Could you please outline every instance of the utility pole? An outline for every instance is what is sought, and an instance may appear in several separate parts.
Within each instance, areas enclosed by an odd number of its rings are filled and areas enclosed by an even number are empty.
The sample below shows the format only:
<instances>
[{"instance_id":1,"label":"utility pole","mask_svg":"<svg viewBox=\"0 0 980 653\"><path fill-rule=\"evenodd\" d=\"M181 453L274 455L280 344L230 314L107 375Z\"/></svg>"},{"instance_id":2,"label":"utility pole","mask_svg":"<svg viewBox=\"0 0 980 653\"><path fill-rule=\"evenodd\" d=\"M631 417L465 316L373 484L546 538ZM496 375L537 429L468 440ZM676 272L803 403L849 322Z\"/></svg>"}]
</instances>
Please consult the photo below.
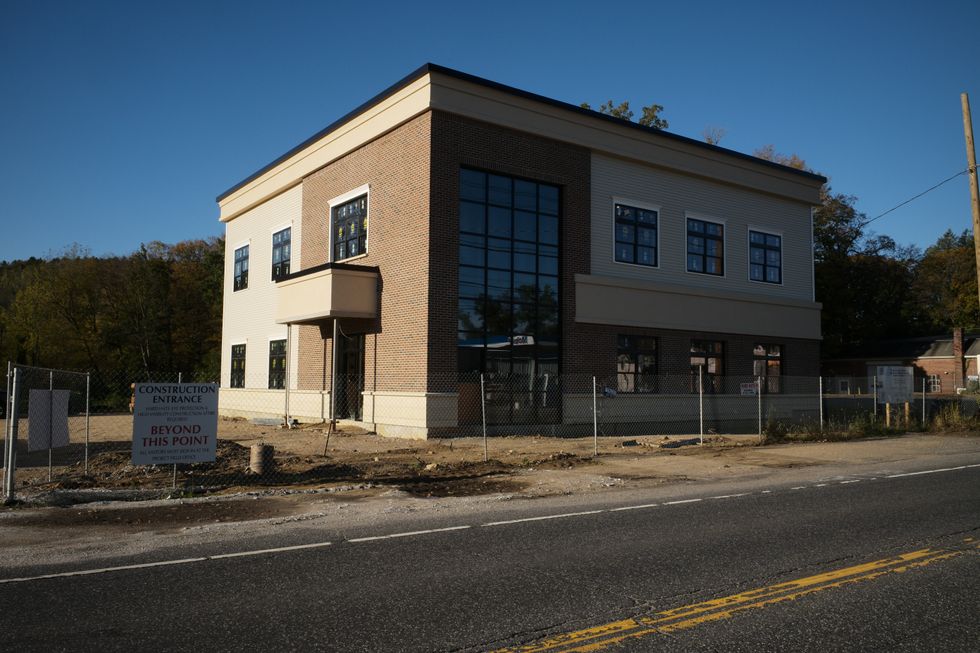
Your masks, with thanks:
<instances>
[{"instance_id":1,"label":"utility pole","mask_svg":"<svg viewBox=\"0 0 980 653\"><path fill-rule=\"evenodd\" d=\"M971 116L968 94L964 92L961 97L968 164L968 174L970 181L972 216L973 230L978 279L978 298L980 298L980 190L978 190L978 177Z\"/></svg>"}]
</instances>

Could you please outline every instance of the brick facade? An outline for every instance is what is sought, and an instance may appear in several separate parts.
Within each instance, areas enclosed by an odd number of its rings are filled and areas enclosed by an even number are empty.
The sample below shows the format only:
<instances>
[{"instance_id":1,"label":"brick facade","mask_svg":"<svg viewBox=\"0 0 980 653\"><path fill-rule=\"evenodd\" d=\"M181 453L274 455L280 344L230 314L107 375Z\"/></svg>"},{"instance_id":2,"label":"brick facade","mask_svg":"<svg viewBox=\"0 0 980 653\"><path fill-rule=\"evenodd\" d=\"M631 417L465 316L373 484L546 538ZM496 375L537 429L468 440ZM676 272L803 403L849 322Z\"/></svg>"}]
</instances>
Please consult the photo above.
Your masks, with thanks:
<instances>
[{"instance_id":1,"label":"brick facade","mask_svg":"<svg viewBox=\"0 0 980 653\"><path fill-rule=\"evenodd\" d=\"M758 343L783 345L782 375L814 376L819 368L819 341L761 338L751 336L584 324L575 322L575 275L590 273L590 151L580 147L438 111L430 111L307 177L303 183L303 268L320 265L329 259L329 199L370 183L368 254L349 262L379 268L381 281L380 316L375 322L340 320L345 333L365 333L365 390L456 392L459 176L461 165L558 185L562 193L560 264L562 374L568 377L612 376L616 371L617 335L624 334L651 336L658 340L658 371L662 374L689 374L691 339L718 340L725 343L724 374L734 376L752 376L752 347ZM330 389L332 344L329 329L300 327L299 348L300 389Z\"/></svg>"},{"instance_id":2,"label":"brick facade","mask_svg":"<svg viewBox=\"0 0 980 653\"><path fill-rule=\"evenodd\" d=\"M365 390L424 391L428 356L429 250L435 241L428 236L431 113L426 112L303 179L303 235L301 261L304 269L325 263L330 257L329 200L365 185L370 184L367 254L346 262L379 268L381 294L379 318L373 321L341 319L340 326L345 333L365 333ZM300 328L299 345L299 381L301 389L330 390L333 341L328 326L325 334L315 325Z\"/></svg>"},{"instance_id":3,"label":"brick facade","mask_svg":"<svg viewBox=\"0 0 980 653\"><path fill-rule=\"evenodd\" d=\"M445 385L433 390L455 390L449 381L457 370L456 327L457 316L459 179L459 167L467 166L557 185L561 188L560 287L562 373L580 373L585 369L577 352L588 350L593 343L587 329L575 324L575 297L574 274L589 274L591 168L590 153L587 149L534 135L436 111L433 115L431 202L433 215L431 240L440 246L432 248L430 294L433 299L429 328L429 369L434 381L442 380Z\"/></svg>"},{"instance_id":4,"label":"brick facade","mask_svg":"<svg viewBox=\"0 0 980 653\"><path fill-rule=\"evenodd\" d=\"M657 338L657 374L672 375L687 375L690 371L690 349L692 340L720 341L724 344L723 365L723 374L727 376L749 377L753 375L753 349L756 344L782 345L781 375L786 376L816 376L819 365L819 341L778 338L716 333L592 325L589 329L595 345L582 355L583 366L591 366L591 373L599 377L607 377L616 374L617 340L618 335L633 335Z\"/></svg>"}]
</instances>

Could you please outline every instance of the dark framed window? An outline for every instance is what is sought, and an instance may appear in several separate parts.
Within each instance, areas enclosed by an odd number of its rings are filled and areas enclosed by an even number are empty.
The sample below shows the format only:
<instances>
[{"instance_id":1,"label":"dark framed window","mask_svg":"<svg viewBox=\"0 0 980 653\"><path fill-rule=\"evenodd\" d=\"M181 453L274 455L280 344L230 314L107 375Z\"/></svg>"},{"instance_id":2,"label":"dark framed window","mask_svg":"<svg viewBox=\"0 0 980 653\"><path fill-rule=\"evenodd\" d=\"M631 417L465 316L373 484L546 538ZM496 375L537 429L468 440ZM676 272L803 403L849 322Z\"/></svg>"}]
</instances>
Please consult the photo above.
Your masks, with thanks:
<instances>
[{"instance_id":1,"label":"dark framed window","mask_svg":"<svg viewBox=\"0 0 980 653\"><path fill-rule=\"evenodd\" d=\"M782 373L783 347L777 344L755 344L753 348L753 375L762 378L762 391L770 393L780 393L782 389L781 379Z\"/></svg>"},{"instance_id":2,"label":"dark framed window","mask_svg":"<svg viewBox=\"0 0 980 653\"><path fill-rule=\"evenodd\" d=\"M750 280L777 284L782 283L781 236L777 235L754 231L749 231L750 257Z\"/></svg>"},{"instance_id":3,"label":"dark framed window","mask_svg":"<svg viewBox=\"0 0 980 653\"><path fill-rule=\"evenodd\" d=\"M351 200L338 205L332 208L333 260L335 262L362 255L367 253L366 247L368 232L368 198L365 194Z\"/></svg>"},{"instance_id":4,"label":"dark framed window","mask_svg":"<svg viewBox=\"0 0 980 653\"><path fill-rule=\"evenodd\" d=\"M268 385L269 389L283 389L285 385L286 361L286 339L275 340L270 341L269 354L269 364Z\"/></svg>"},{"instance_id":5,"label":"dark framed window","mask_svg":"<svg viewBox=\"0 0 980 653\"><path fill-rule=\"evenodd\" d=\"M231 364L230 387L235 388L245 388L246 355L246 344L231 345Z\"/></svg>"},{"instance_id":6,"label":"dark framed window","mask_svg":"<svg viewBox=\"0 0 980 653\"><path fill-rule=\"evenodd\" d=\"M291 228L287 228L273 234L272 239L272 280L277 281L290 274L291 254Z\"/></svg>"},{"instance_id":7,"label":"dark framed window","mask_svg":"<svg viewBox=\"0 0 980 653\"><path fill-rule=\"evenodd\" d=\"M720 276L724 274L724 225L717 223L703 220L687 218L687 271Z\"/></svg>"},{"instance_id":8,"label":"dark framed window","mask_svg":"<svg viewBox=\"0 0 980 653\"><path fill-rule=\"evenodd\" d=\"M724 371L724 343L720 341L698 340L692 340L690 352L691 380L691 388L693 392L698 392L698 379L700 375L704 392L721 392L723 388L722 384Z\"/></svg>"},{"instance_id":9,"label":"dark framed window","mask_svg":"<svg viewBox=\"0 0 980 653\"><path fill-rule=\"evenodd\" d=\"M648 393L656 391L657 358L657 338L628 335L619 335L617 339L617 391L621 393Z\"/></svg>"},{"instance_id":10,"label":"dark framed window","mask_svg":"<svg viewBox=\"0 0 980 653\"><path fill-rule=\"evenodd\" d=\"M249 245L245 245L235 250L234 257L234 281L233 290L238 291L247 288L248 284L249 250Z\"/></svg>"},{"instance_id":11,"label":"dark framed window","mask_svg":"<svg viewBox=\"0 0 980 653\"><path fill-rule=\"evenodd\" d=\"M658 222L658 211L617 203L614 205L615 221L615 260L619 262L649 266L658 266L657 236Z\"/></svg>"},{"instance_id":12,"label":"dark framed window","mask_svg":"<svg viewBox=\"0 0 980 653\"><path fill-rule=\"evenodd\" d=\"M554 185L466 168L460 169L458 299L458 369L461 375L484 372L499 378L526 375L537 380L523 384L524 392L531 386L538 408L545 405L551 410L554 403L543 394L545 386L550 389L559 370L560 350L560 293L559 268L560 190Z\"/></svg>"}]
</instances>

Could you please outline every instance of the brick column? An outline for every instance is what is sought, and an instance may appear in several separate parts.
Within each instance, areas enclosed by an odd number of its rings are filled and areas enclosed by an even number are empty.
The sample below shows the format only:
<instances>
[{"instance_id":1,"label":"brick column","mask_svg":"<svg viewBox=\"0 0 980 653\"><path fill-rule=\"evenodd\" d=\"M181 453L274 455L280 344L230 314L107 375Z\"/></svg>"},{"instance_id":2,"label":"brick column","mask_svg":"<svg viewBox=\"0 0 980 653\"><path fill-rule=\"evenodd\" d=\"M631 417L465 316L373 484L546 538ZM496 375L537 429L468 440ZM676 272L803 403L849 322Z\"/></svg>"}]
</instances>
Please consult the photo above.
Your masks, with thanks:
<instances>
[{"instance_id":1,"label":"brick column","mask_svg":"<svg viewBox=\"0 0 980 653\"><path fill-rule=\"evenodd\" d=\"M954 389L965 387L964 370L964 359L963 330L960 326L953 329L953 346L954 368Z\"/></svg>"}]
</instances>

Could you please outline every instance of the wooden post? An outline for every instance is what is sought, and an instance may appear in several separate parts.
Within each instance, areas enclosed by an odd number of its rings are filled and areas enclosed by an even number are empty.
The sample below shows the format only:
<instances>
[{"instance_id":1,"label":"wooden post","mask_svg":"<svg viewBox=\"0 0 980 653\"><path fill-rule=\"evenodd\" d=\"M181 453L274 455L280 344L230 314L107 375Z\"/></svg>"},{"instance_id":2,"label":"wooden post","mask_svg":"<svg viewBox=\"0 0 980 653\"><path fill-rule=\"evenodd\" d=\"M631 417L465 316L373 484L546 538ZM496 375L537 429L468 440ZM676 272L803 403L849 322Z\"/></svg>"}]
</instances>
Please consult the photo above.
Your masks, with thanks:
<instances>
[{"instance_id":1,"label":"wooden post","mask_svg":"<svg viewBox=\"0 0 980 653\"><path fill-rule=\"evenodd\" d=\"M971 116L968 94L964 92L961 97L968 164L968 175L970 182L972 216L975 254L978 270L978 296L980 296L980 190L978 190L978 180L976 159Z\"/></svg>"},{"instance_id":2,"label":"wooden post","mask_svg":"<svg viewBox=\"0 0 980 653\"><path fill-rule=\"evenodd\" d=\"M890 429L891 423L891 403L885 403L885 427Z\"/></svg>"},{"instance_id":3,"label":"wooden post","mask_svg":"<svg viewBox=\"0 0 980 653\"><path fill-rule=\"evenodd\" d=\"M910 426L910 413L911 415L910 406L910 402L904 402L904 426L907 430Z\"/></svg>"}]
</instances>

